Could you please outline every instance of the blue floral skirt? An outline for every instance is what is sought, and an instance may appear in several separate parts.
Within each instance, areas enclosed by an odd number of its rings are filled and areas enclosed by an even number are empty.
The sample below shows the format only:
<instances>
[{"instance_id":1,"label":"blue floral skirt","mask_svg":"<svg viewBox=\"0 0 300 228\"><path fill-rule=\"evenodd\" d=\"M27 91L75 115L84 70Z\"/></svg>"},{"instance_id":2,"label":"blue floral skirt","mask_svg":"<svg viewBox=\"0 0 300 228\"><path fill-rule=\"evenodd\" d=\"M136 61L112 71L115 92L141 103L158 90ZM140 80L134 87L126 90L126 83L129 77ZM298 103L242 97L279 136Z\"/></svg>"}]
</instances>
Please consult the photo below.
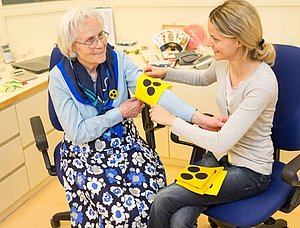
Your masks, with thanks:
<instances>
[{"instance_id":1,"label":"blue floral skirt","mask_svg":"<svg viewBox=\"0 0 300 228\"><path fill-rule=\"evenodd\" d=\"M122 121L123 134L120 138L113 128L109 129L100 137L95 140L85 144L75 145L65 137L62 143L61 152L61 168L64 180L64 186L71 213L71 223L72 227L123 227L147 227L147 223L150 210L151 204L156 193L166 185L166 181L164 169L157 153L149 147L147 143L140 137L134 124L131 120Z\"/></svg>"}]
</instances>

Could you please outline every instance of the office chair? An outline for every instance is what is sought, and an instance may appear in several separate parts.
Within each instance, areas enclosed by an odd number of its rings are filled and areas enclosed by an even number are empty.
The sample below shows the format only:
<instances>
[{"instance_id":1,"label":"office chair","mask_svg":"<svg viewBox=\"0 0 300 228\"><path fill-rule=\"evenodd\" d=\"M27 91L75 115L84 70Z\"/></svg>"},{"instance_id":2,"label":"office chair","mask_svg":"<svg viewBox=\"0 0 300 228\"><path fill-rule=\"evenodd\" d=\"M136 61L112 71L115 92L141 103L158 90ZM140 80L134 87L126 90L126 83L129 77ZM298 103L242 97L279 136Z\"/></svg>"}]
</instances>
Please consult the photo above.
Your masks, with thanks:
<instances>
[{"instance_id":1,"label":"office chair","mask_svg":"<svg viewBox=\"0 0 300 228\"><path fill-rule=\"evenodd\" d=\"M273 122L272 135L272 139L274 147L274 158L273 171L271 177L271 183L265 191L255 196L248 198L228 203L211 206L204 212L208 217L211 227L215 228L220 227L257 227L288 228L287 221L280 219L276 220L271 216L279 210L285 213L289 213L300 204L300 181L298 181L297 173L300 168L300 154L286 164L280 161L280 150L292 151L296 151L300 150L300 104L299 100L300 94L300 48L281 44L275 45L277 55L275 65L272 67L277 77L279 88L279 95ZM202 148L194 147L192 157L190 162L193 163L195 159L199 159L205 151ZM174 133L170 138L177 143L191 145L189 143L181 141Z\"/></svg>"}]
</instances>

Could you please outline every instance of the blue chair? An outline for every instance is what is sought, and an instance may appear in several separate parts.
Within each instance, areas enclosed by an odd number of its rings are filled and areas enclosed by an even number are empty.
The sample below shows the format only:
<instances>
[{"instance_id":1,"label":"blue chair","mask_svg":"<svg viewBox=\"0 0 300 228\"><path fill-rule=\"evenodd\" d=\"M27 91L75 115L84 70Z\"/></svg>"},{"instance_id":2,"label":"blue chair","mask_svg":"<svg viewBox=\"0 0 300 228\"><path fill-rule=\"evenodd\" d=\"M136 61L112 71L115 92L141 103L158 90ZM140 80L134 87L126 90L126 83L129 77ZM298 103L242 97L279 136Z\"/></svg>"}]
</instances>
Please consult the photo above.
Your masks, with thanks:
<instances>
[{"instance_id":1,"label":"blue chair","mask_svg":"<svg viewBox=\"0 0 300 228\"><path fill-rule=\"evenodd\" d=\"M299 100L300 94L300 47L278 44L275 47L277 55L275 64L273 69L277 77L279 88L279 97L274 118L272 132L272 140L275 148L273 171L271 177L271 182L267 189L262 193L252 197L224 204L211 206L203 213L208 216L211 227L215 228L220 227L277 227L283 228L288 227L287 221L281 219L275 220L272 216L275 212L280 211L288 213L297 207L300 203L300 182L297 177L297 172L300 168L300 155L296 156L293 160L286 164L280 161L280 150L292 151L296 151L300 150L300 104ZM191 161L192 164L195 157L199 158L204 151L195 146ZM178 143L183 143L175 136L170 136ZM200 155L196 153L200 150Z\"/></svg>"}]
</instances>

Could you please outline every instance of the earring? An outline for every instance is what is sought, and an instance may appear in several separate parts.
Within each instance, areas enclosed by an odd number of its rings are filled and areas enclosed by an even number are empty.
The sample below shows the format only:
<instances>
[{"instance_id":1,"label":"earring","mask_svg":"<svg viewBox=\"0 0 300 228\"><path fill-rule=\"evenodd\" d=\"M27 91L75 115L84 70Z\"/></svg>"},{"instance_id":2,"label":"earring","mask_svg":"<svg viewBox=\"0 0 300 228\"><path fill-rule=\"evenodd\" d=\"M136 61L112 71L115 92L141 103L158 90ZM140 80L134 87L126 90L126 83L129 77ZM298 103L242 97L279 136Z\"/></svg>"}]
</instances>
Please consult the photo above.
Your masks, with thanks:
<instances>
[{"instance_id":1,"label":"earring","mask_svg":"<svg viewBox=\"0 0 300 228\"><path fill-rule=\"evenodd\" d=\"M73 52L70 57L74 59L75 58L77 57L77 52Z\"/></svg>"}]
</instances>

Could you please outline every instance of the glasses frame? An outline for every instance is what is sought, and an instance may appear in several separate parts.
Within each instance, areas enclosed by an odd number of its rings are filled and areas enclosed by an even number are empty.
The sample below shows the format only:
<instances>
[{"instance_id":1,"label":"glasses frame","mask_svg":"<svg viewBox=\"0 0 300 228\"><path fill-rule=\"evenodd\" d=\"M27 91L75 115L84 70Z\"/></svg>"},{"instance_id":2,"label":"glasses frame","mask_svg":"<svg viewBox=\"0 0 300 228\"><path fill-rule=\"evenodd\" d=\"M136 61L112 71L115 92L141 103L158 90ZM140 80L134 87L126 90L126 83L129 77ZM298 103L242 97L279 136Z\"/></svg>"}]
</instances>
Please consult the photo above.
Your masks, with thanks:
<instances>
[{"instance_id":1,"label":"glasses frame","mask_svg":"<svg viewBox=\"0 0 300 228\"><path fill-rule=\"evenodd\" d=\"M98 36L94 37L91 38L93 39L92 43L86 43L91 39L90 37L87 41L83 42L78 41L74 41L74 43L78 43L79 44L84 45L90 48L95 48L97 46L98 42L99 41L103 42L103 39L106 39L106 41L109 37L109 33L104 30L102 30L100 34Z\"/></svg>"}]
</instances>

